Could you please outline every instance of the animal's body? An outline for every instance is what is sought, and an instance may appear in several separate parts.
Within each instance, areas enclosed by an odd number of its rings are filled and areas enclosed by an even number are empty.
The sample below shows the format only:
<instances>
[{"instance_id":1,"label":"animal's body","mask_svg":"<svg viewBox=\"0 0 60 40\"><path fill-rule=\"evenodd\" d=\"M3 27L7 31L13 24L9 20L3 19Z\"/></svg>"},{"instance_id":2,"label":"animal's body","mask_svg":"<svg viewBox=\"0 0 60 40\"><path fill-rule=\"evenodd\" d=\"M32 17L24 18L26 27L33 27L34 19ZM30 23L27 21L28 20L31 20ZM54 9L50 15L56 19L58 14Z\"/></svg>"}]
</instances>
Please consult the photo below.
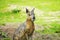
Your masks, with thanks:
<instances>
[{"instance_id":1,"label":"animal's body","mask_svg":"<svg viewBox=\"0 0 60 40\"><path fill-rule=\"evenodd\" d=\"M26 7L27 18L26 22L22 23L16 30L13 36L13 40L32 40L32 36L35 29L34 23L35 17L34 12L34 8L30 13L29 11Z\"/></svg>"}]
</instances>

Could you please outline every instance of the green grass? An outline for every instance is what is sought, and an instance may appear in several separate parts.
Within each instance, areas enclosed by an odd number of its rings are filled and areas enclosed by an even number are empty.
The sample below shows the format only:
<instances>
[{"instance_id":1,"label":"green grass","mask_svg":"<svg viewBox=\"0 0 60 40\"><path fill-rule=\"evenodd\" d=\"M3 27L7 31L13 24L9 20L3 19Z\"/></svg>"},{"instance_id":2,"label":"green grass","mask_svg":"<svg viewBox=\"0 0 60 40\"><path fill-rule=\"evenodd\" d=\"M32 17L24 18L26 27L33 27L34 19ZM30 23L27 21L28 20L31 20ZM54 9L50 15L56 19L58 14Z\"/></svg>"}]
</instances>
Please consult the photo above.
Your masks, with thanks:
<instances>
[{"instance_id":1,"label":"green grass","mask_svg":"<svg viewBox=\"0 0 60 40\"><path fill-rule=\"evenodd\" d=\"M52 11L52 12L55 12L55 11L60 11L60 0L6 0L4 1L4 0L0 0L0 25L1 25L8 22L24 22L26 20L26 13L22 11L19 12L19 13L14 13L14 12L12 12L12 9L10 13L8 10L7 12L4 12L5 10L9 5L16 4L16 5L20 5L20 6L31 6L39 9L46 12L46 13L43 14L43 16L37 16L37 12L35 16L36 16L35 24L38 24L38 25L48 26L51 25L51 27L54 27L49 29L45 29L45 31L43 33L45 32L46 33L46 32L50 32L51 33L51 32L55 32L56 31L56 28L55 27L58 27L57 30L60 29L60 27L59 26L60 24L58 24L57 22L54 21L51 21L51 22L47 21L47 20L55 20L53 18L50 18L50 17L55 17L55 16L49 15L49 13L48 12ZM57 19L60 19L60 16L58 15L56 16L57 17ZM48 19L46 19L44 17L49 17ZM56 20L56 21L59 21L60 22L59 20ZM56 18L55 18L56 19Z\"/></svg>"},{"instance_id":2,"label":"green grass","mask_svg":"<svg viewBox=\"0 0 60 40\"><path fill-rule=\"evenodd\" d=\"M22 11L16 13L11 10L11 12L9 11L5 12L8 6L9 8L9 5L14 5L12 4L16 5L25 6L29 6L34 7L45 12L42 17L41 14L39 17L36 12L35 15L36 17L35 24L41 25L45 28L44 29L43 31L37 30L36 31L36 32L46 34L44 33L49 33L47 34L51 33L55 33L56 31L60 31L60 21L59 20L55 20L56 18L59 19L60 19L60 15L55 13L54 15L48 13L51 11L53 12L57 11L60 11L60 0L7 0L3 1L5 0L0 0L0 25L2 25L9 22L17 22L15 23L20 22L21 23L25 21L26 19L26 13ZM9 38L2 38L5 40L9 40ZM44 17L49 17L47 19ZM53 17L55 18L51 18L52 17ZM53 20L55 21L50 21ZM16 8L15 10L17 10ZM56 16L55 17L55 15L56 15ZM49 27L50 26L52 27Z\"/></svg>"},{"instance_id":3,"label":"green grass","mask_svg":"<svg viewBox=\"0 0 60 40\"><path fill-rule=\"evenodd\" d=\"M0 23L12 22L23 22L26 17L24 13L24 16L21 11L21 13L15 13L7 12L5 13L0 13Z\"/></svg>"},{"instance_id":4,"label":"green grass","mask_svg":"<svg viewBox=\"0 0 60 40\"><path fill-rule=\"evenodd\" d=\"M4 0L6 1L2 0L0 2L0 7L1 9L5 7L9 4L18 4L24 6L33 6L40 9L40 10L49 11L53 11L60 10L60 0L36 0L38 1L34 0Z\"/></svg>"}]
</instances>

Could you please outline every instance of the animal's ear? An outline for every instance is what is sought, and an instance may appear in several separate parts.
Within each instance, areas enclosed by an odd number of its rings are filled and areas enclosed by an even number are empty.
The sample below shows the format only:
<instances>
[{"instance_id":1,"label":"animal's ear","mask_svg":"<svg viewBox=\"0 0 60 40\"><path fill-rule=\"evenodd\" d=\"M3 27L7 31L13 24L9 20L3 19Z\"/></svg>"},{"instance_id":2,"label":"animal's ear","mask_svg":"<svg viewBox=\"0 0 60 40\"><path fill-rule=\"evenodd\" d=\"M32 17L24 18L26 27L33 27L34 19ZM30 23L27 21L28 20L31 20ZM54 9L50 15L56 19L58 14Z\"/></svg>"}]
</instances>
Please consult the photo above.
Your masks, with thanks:
<instances>
[{"instance_id":1,"label":"animal's ear","mask_svg":"<svg viewBox=\"0 0 60 40\"><path fill-rule=\"evenodd\" d=\"M29 11L26 7L26 13L30 12Z\"/></svg>"},{"instance_id":2,"label":"animal's ear","mask_svg":"<svg viewBox=\"0 0 60 40\"><path fill-rule=\"evenodd\" d=\"M33 12L34 12L35 8L34 8L30 11Z\"/></svg>"}]
</instances>

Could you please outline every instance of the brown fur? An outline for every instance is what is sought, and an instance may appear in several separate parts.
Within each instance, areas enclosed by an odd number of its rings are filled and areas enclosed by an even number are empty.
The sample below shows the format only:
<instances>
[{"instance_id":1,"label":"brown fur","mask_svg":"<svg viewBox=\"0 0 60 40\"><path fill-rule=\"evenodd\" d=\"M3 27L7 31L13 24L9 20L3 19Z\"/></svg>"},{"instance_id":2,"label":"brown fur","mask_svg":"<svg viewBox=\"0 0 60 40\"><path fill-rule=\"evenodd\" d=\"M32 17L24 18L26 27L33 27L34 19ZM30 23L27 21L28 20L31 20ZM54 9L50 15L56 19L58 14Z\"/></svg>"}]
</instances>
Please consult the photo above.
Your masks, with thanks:
<instances>
[{"instance_id":1,"label":"brown fur","mask_svg":"<svg viewBox=\"0 0 60 40\"><path fill-rule=\"evenodd\" d=\"M26 34L31 35L32 35L34 30L35 29L34 24L31 19L32 18L28 18L26 22L26 29L28 33Z\"/></svg>"},{"instance_id":2,"label":"brown fur","mask_svg":"<svg viewBox=\"0 0 60 40\"><path fill-rule=\"evenodd\" d=\"M27 40L30 36L32 36L33 32L34 31L35 27L34 27L34 23L32 22L31 18L29 18L26 20L26 28L25 31L22 31L22 34L19 36L19 34L17 34L15 35L16 37L15 38L16 40ZM26 36L27 35L27 36ZM28 36L29 36L29 37ZM27 38L28 37L28 38Z\"/></svg>"}]
</instances>

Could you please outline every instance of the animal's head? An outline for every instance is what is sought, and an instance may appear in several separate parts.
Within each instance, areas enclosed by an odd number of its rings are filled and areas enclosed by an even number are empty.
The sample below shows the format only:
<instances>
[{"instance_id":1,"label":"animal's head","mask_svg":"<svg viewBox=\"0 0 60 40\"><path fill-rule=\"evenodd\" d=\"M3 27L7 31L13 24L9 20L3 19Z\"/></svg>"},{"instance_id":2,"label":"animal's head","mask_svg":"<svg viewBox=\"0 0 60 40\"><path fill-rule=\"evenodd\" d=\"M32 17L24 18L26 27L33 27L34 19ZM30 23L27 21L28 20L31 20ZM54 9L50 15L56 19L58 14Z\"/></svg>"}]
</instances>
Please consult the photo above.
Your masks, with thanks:
<instances>
[{"instance_id":1,"label":"animal's head","mask_svg":"<svg viewBox=\"0 0 60 40\"><path fill-rule=\"evenodd\" d=\"M31 19L33 22L35 20L35 16L34 11L35 8L33 8L30 12L26 7L26 11L28 19Z\"/></svg>"}]
</instances>

